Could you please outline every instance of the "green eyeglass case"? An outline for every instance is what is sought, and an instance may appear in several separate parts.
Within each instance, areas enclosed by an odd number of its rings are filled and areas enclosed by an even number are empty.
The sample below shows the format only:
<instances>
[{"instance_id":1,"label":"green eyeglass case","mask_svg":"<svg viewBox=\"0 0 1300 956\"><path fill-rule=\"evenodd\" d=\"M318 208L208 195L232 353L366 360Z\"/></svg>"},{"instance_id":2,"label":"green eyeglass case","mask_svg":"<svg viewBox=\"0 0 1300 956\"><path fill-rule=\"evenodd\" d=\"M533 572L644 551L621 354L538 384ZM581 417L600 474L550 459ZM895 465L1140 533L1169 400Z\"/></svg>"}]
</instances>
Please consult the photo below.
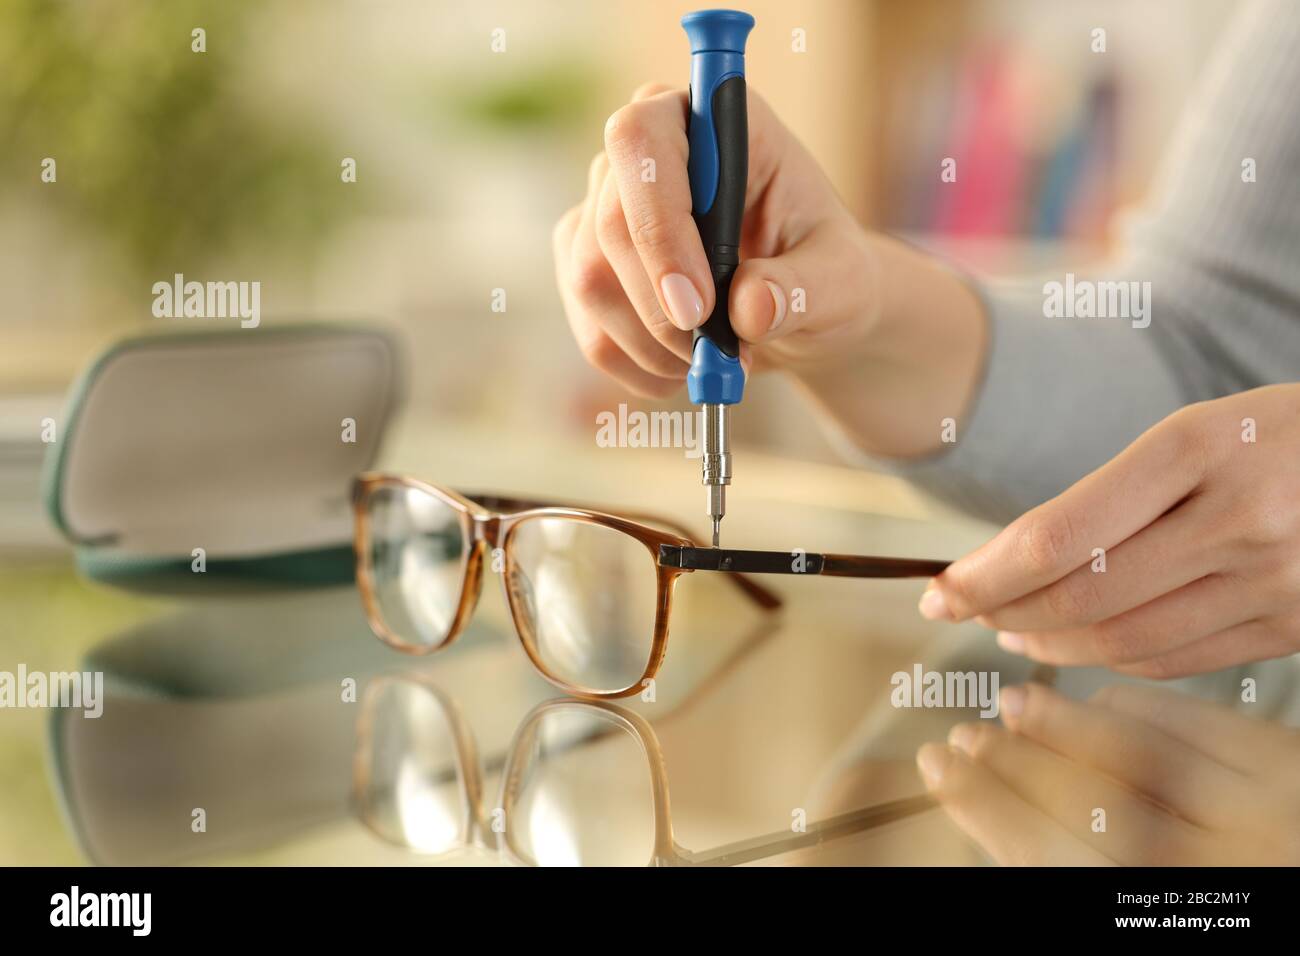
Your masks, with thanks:
<instances>
[{"instance_id":1,"label":"green eyeglass case","mask_svg":"<svg viewBox=\"0 0 1300 956\"><path fill-rule=\"evenodd\" d=\"M75 547L78 567L88 578L135 591L191 595L333 585L352 581L350 486L353 477L373 464L386 428L402 397L403 379L397 345L390 335L370 327L312 324L214 332L149 335L122 340L93 361L76 382L46 459L43 479L46 509L55 525Z\"/></svg>"}]
</instances>

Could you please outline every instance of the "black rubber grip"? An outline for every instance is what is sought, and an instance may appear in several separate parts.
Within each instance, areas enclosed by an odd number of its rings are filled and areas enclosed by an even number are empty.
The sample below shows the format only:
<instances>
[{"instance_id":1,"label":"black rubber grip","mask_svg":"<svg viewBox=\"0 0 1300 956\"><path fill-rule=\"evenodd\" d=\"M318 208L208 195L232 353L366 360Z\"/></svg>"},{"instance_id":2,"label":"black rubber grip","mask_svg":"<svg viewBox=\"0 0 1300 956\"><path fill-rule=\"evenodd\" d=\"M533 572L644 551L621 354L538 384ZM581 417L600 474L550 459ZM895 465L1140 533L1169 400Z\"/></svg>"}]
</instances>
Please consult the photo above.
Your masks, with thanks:
<instances>
[{"instance_id":1,"label":"black rubber grip","mask_svg":"<svg viewBox=\"0 0 1300 956\"><path fill-rule=\"evenodd\" d=\"M739 248L748 172L748 144L746 88L744 76L733 76L720 84L714 92L712 110L719 160L717 188L713 203L706 213L694 217L710 264L715 288L715 304L712 314L693 334L693 342L701 336L709 338L725 354L735 358L739 353L739 341L730 323L728 302L731 280L739 262Z\"/></svg>"},{"instance_id":2,"label":"black rubber grip","mask_svg":"<svg viewBox=\"0 0 1300 956\"><path fill-rule=\"evenodd\" d=\"M823 559L821 554L805 554L797 561L793 553L660 545L658 562L664 566L693 570L792 574L796 573L819 574L822 570Z\"/></svg>"},{"instance_id":3,"label":"black rubber grip","mask_svg":"<svg viewBox=\"0 0 1300 956\"><path fill-rule=\"evenodd\" d=\"M787 551L763 551L660 545L658 562L661 566L692 570L777 574L807 574L865 578L906 578L931 577L942 573L949 565L948 561L918 559Z\"/></svg>"}]
</instances>

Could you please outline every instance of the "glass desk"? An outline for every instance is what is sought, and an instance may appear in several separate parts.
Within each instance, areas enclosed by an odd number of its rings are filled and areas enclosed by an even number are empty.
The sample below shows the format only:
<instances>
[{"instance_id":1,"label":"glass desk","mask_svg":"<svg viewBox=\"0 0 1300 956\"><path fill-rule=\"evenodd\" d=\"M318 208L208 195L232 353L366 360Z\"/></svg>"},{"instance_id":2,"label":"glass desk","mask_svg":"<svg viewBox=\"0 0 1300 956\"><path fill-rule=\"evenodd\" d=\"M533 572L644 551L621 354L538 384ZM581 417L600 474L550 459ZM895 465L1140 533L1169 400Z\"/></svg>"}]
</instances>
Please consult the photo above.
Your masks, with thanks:
<instances>
[{"instance_id":1,"label":"glass desk","mask_svg":"<svg viewBox=\"0 0 1300 956\"><path fill-rule=\"evenodd\" d=\"M997 672L1002 686L1037 677L1078 698L1117 678L1095 670L1050 673L997 650L990 633L976 625L943 628L921 620L914 609L924 581L767 580L788 602L775 619L746 607L717 576L698 572L682 579L670 650L650 701L636 696L619 705L595 705L564 698L533 672L509 627L498 592L486 587L475 622L452 648L428 658L407 658L381 645L369 632L353 588L176 603L92 640L80 658L56 666L104 672L106 700L98 719L72 709L1 715L6 731L46 756L18 764L0 835L6 863L193 864L537 864L724 865L985 864L987 855L926 797L913 762L918 747L977 715L975 709L893 707L891 676L914 670ZM828 513L798 520L827 549L867 540L878 553L946 558L974 543L908 519ZM1249 668L1260 689L1252 716L1289 723L1297 694L1292 660ZM1175 683L1188 700L1218 702L1224 732L1251 736L1238 721L1241 674L1233 671ZM59 833L24 838L24 816L61 820ZM16 664L12 648L0 668Z\"/></svg>"}]
</instances>

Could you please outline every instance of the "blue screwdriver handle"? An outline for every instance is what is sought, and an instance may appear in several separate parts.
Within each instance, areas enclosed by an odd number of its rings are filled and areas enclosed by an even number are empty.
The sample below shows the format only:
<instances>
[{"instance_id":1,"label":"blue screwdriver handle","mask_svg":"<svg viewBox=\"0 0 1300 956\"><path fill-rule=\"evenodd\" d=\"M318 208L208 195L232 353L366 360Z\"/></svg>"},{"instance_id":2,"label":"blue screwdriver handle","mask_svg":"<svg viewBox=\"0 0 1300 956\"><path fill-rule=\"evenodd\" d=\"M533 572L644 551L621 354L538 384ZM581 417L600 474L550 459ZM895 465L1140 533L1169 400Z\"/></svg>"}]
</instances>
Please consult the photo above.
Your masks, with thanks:
<instances>
[{"instance_id":1,"label":"blue screwdriver handle","mask_svg":"<svg viewBox=\"0 0 1300 956\"><path fill-rule=\"evenodd\" d=\"M681 21L690 41L692 60L688 130L689 153L688 170L694 217L710 265L715 288L715 305L709 318L693 332L692 364L687 377L688 395L692 404L731 405L741 402L746 377L739 361L739 341L730 323L728 301L732 277L739 263L739 247L748 171L748 139L744 52L746 40L755 20L747 13L728 10L707 10L686 14Z\"/></svg>"}]
</instances>

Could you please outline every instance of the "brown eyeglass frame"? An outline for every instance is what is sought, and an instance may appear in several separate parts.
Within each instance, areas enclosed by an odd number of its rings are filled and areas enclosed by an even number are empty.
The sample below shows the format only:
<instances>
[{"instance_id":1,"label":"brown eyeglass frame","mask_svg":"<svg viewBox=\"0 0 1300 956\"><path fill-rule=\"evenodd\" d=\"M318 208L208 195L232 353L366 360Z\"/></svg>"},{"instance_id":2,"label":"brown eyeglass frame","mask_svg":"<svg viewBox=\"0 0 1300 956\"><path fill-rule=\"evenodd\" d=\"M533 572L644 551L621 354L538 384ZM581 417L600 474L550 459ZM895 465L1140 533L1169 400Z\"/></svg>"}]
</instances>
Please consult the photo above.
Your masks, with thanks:
<instances>
[{"instance_id":1,"label":"brown eyeglass frame","mask_svg":"<svg viewBox=\"0 0 1300 956\"><path fill-rule=\"evenodd\" d=\"M651 516L634 516L682 532L670 533L632 519L585 508L543 504L539 502L487 494L463 494L410 477L367 472L356 479L353 486L354 544L357 583L370 628L384 643L406 654L425 655L447 647L459 636L472 615L481 594L484 558L492 549L501 548L504 561L501 577L506 600L516 632L534 668L552 684L572 695L590 699L618 699L637 693L657 674L665 654L675 579L691 570L659 564L660 547L695 547L688 533L669 521ZM582 521L619 531L642 543L656 569L657 595L651 647L644 673L628 687L599 691L573 684L549 672L541 659L528 616L518 605L508 583L515 569L510 541L519 524L547 516ZM457 608L445 639L429 646L407 643L390 631L378 606L369 554L370 531L366 504L373 491L386 487L412 488L436 497L458 514L461 523L463 582ZM766 612L778 609L783 603L779 596L742 574L726 575L745 597Z\"/></svg>"},{"instance_id":2,"label":"brown eyeglass frame","mask_svg":"<svg viewBox=\"0 0 1300 956\"><path fill-rule=\"evenodd\" d=\"M426 655L452 644L472 615L482 590L482 568L487 551L500 547L504 560L501 578L506 601L516 632L533 666L550 683L575 697L611 701L637 693L657 674L665 655L673 593L678 576L698 570L719 571L753 603L768 613L782 607L782 599L747 575L751 573L814 574L866 578L926 577L940 574L948 562L897 558L784 552L728 551L698 547L684 528L669 520L639 513L622 517L589 508L480 493L459 493L412 477L370 472L358 476L353 485L355 575L369 625L376 636L393 648L407 654ZM542 661L528 617L518 605L509 584L515 569L510 543L519 524L542 517L558 517L586 522L619 531L643 544L656 568L657 588L654 630L646 668L638 679L624 688L598 691L575 685L550 673ZM413 488L440 499L460 517L464 576L457 609L445 639L427 646L403 641L389 630L377 603L370 559L370 530L366 504L374 490L386 487Z\"/></svg>"}]
</instances>

